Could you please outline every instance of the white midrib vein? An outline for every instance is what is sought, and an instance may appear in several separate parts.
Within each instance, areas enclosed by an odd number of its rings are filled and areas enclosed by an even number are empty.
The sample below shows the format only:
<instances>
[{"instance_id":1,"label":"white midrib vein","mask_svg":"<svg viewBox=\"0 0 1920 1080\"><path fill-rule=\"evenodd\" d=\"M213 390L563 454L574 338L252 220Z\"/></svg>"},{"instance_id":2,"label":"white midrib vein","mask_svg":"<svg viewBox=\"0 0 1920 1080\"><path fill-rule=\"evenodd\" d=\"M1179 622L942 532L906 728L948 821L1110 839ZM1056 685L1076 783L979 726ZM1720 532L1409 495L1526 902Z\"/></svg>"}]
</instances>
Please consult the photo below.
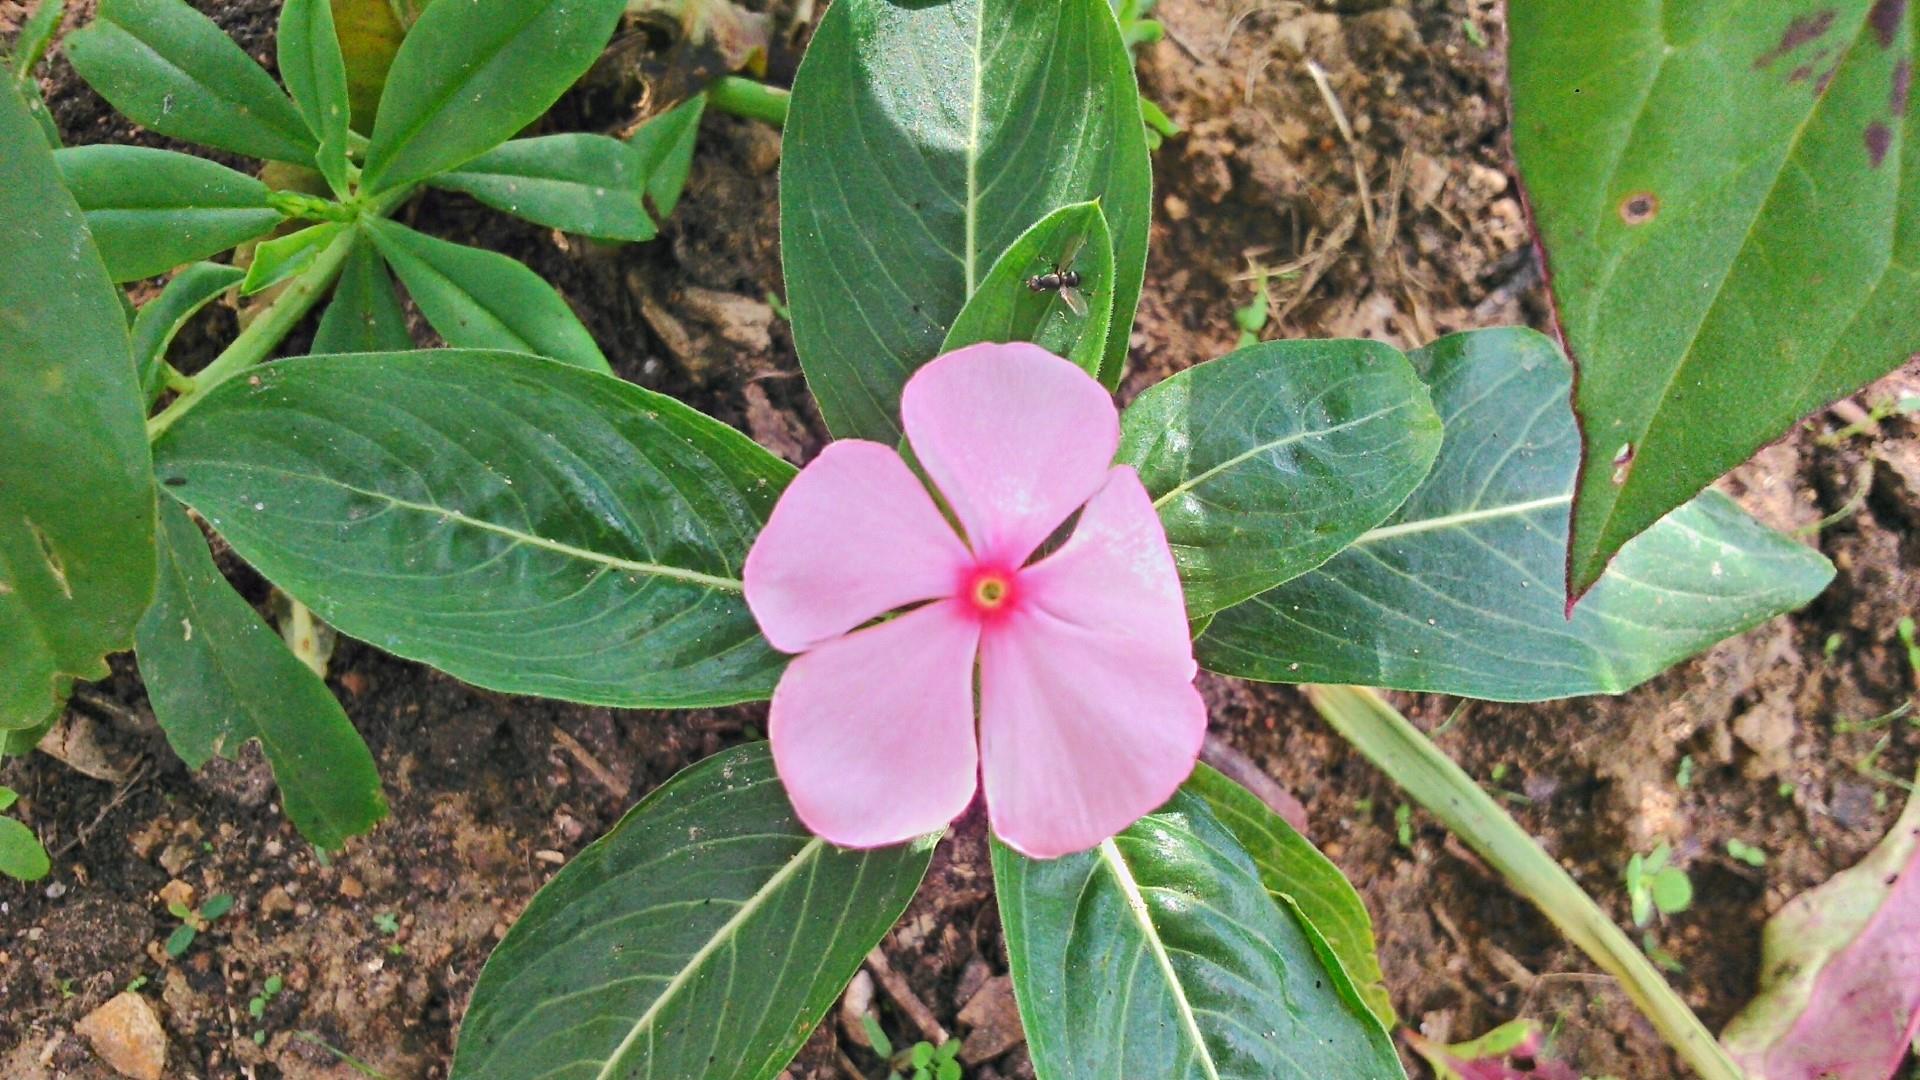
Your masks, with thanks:
<instances>
[{"instance_id":1,"label":"white midrib vein","mask_svg":"<svg viewBox=\"0 0 1920 1080\"><path fill-rule=\"evenodd\" d=\"M1131 872L1122 859L1113 838L1102 842L1099 849L1142 931L1143 936L1168 985L1182 1025L1196 1050L1197 1058L1208 1080L1219 1080L1219 1074L1202 1035L1192 1007L1159 934Z\"/></svg>"},{"instance_id":2,"label":"white midrib vein","mask_svg":"<svg viewBox=\"0 0 1920 1080\"><path fill-rule=\"evenodd\" d=\"M985 7L981 4L976 6L976 23L973 48L974 66L969 117L969 130L966 148L965 259L966 291L970 298L977 287L978 239L978 165L980 153L980 127L984 90L984 41Z\"/></svg>"},{"instance_id":3,"label":"white midrib vein","mask_svg":"<svg viewBox=\"0 0 1920 1080\"><path fill-rule=\"evenodd\" d=\"M1403 406L1395 405L1329 427L1298 431L1252 447L1183 481L1153 501L1152 506L1157 510L1169 501L1182 494L1254 457L1309 439L1330 435L1385 416L1399 410Z\"/></svg>"},{"instance_id":4,"label":"white midrib vein","mask_svg":"<svg viewBox=\"0 0 1920 1080\"><path fill-rule=\"evenodd\" d=\"M1491 519L1521 515L1535 510L1568 504L1574 496L1569 493L1522 502L1467 511L1377 528L1363 534L1353 542L1353 547L1401 536L1429 531L1460 527Z\"/></svg>"},{"instance_id":5,"label":"white midrib vein","mask_svg":"<svg viewBox=\"0 0 1920 1080\"><path fill-rule=\"evenodd\" d=\"M784 866L767 880L686 962L632 1026L628 1034L609 1056L596 1076L596 1080L609 1080L622 1058L650 1027L658 1013L687 983L711 955L731 940L739 927L752 917L760 907L806 864L811 862L824 847L824 841L815 836Z\"/></svg>"}]
</instances>

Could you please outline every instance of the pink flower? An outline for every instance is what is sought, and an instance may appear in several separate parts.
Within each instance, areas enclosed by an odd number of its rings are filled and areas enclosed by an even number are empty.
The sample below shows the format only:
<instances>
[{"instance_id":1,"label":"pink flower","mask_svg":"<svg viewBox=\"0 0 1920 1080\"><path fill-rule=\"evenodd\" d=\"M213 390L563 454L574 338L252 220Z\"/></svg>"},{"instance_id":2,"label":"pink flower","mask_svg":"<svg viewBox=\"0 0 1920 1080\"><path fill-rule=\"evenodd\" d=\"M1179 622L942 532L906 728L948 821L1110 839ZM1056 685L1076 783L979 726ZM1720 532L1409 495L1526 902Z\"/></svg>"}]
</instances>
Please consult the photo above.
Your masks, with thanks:
<instances>
[{"instance_id":1,"label":"pink flower","mask_svg":"<svg viewBox=\"0 0 1920 1080\"><path fill-rule=\"evenodd\" d=\"M1053 857L1092 847L1163 803L1191 773L1206 723L1177 572L1152 503L1133 468L1110 465L1119 439L1117 412L1104 389L1078 367L1031 344L985 344L945 354L920 369L903 390L902 418L912 450L965 534L957 534L894 448L858 439L834 442L797 475L744 563L745 598L770 643L795 654L771 701L770 733L777 770L803 823L827 840L846 847L886 846L941 828L967 808L981 782L995 834L1028 856ZM1078 510L1079 520L1065 543L1035 562L1031 556Z\"/></svg>"}]
</instances>

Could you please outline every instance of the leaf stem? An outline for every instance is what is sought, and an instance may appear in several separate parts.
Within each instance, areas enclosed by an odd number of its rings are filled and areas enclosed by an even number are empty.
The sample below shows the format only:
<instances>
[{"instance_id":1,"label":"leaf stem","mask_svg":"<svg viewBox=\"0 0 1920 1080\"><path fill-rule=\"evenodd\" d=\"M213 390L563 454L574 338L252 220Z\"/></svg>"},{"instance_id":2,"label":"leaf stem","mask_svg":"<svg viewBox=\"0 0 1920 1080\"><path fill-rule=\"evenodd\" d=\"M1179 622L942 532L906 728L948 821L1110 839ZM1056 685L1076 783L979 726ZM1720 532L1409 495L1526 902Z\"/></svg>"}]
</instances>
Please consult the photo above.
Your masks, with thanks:
<instances>
[{"instance_id":1,"label":"leaf stem","mask_svg":"<svg viewBox=\"0 0 1920 1080\"><path fill-rule=\"evenodd\" d=\"M1743 1075L1707 1029L1635 945L1561 867L1504 809L1409 721L1371 689L1311 685L1303 688L1312 704L1336 731L1468 844L1605 971L1619 979L1630 998L1687 1064L1706 1080L1742 1080Z\"/></svg>"},{"instance_id":2,"label":"leaf stem","mask_svg":"<svg viewBox=\"0 0 1920 1080\"><path fill-rule=\"evenodd\" d=\"M752 79L729 75L715 80L707 89L709 105L735 115L780 127L785 123L790 92Z\"/></svg>"}]
</instances>

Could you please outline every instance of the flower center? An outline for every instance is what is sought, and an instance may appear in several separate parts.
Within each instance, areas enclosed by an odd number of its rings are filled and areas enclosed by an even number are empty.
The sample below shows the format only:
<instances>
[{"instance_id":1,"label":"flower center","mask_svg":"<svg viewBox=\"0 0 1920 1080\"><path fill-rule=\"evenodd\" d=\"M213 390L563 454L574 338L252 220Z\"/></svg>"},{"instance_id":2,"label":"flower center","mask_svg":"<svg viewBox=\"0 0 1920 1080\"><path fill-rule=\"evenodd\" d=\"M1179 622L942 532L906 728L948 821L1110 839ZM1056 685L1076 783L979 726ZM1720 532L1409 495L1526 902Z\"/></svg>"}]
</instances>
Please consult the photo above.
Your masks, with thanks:
<instances>
[{"instance_id":1,"label":"flower center","mask_svg":"<svg viewBox=\"0 0 1920 1080\"><path fill-rule=\"evenodd\" d=\"M1018 598L1016 574L997 566L976 566L966 573L960 584L959 595L979 618L993 620L1006 615L1016 603Z\"/></svg>"},{"instance_id":2,"label":"flower center","mask_svg":"<svg viewBox=\"0 0 1920 1080\"><path fill-rule=\"evenodd\" d=\"M973 595L975 603L981 607L991 609L998 608L1005 600L1009 591L1007 583L996 575L981 578L975 585Z\"/></svg>"}]
</instances>

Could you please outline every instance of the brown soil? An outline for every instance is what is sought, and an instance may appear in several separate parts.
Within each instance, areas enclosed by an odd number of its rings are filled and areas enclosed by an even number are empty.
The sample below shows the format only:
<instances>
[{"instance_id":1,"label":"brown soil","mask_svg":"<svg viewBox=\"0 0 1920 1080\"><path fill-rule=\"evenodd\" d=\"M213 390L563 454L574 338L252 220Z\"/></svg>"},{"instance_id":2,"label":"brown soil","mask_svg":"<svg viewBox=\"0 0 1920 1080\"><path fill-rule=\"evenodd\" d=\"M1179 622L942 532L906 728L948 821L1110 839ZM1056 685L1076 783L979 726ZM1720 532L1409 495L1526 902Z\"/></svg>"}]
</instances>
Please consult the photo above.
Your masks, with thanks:
<instances>
[{"instance_id":1,"label":"brown soil","mask_svg":"<svg viewBox=\"0 0 1920 1080\"><path fill-rule=\"evenodd\" d=\"M0 765L0 781L24 793L19 809L55 854L53 876L30 887L0 880L0 1076L108 1077L73 1027L131 980L162 1008L175 1077L356 1077L344 1054L391 1078L444 1077L464 1002L488 950L555 867L676 770L762 728L763 707L660 715L497 696L343 639L329 679L379 760L394 812L387 824L325 863L279 817L269 773L256 753L191 774L167 751L130 663L77 695L68 719L105 759L88 775L42 754ZM1920 732L1902 720L1855 732L1837 721L1880 716L1911 698L1914 675L1893 627L1920 604L1912 527L1920 521L1920 446L1912 423L1898 420L1835 448L1800 430L1737 473L1727 487L1774 525L1795 529L1850 505L1854 512L1816 533L1840 577L1808 610L1726 643L1627 696L1540 706L1496 706L1410 696L1403 703L1452 755L1511 794L1515 815L1624 923L1623 869L1630 855L1669 838L1698 888L1695 908L1657 927L1680 990L1716 1028L1753 993L1762 922L1789 897L1855 861L1889 824L1903 793L1856 766L1910 776ZM1230 311L1250 298L1249 259L1299 272L1271 288L1280 315L1267 336L1375 336L1408 346L1456 328L1545 319L1519 207L1505 172L1500 23L1494 0L1273 2L1236 15L1210 0L1162 0L1168 39L1143 51L1143 88L1187 129L1159 150L1153 251L1127 392L1233 346ZM1355 881L1375 915L1394 1002L1406 1020L1437 1036L1465 1037L1520 1014L1556 1022L1559 1048L1587 1075L1664 1078L1681 1070L1620 993L1477 859L1418 811L1401 842L1397 791L1325 729L1291 689L1207 680L1215 730L1302 798L1316 839ZM763 299L778 289L775 131L724 115L707 117L686 198L658 242L615 249L561 237L448 195L428 194L405 212L425 230L513 254L561 287L623 376L690 401L798 462L824 442L785 328ZM960 1012L1005 964L980 830L971 823L944 844L928 883L883 950L907 992L877 996L895 1042L989 1027L990 1001ZM166 142L130 131L56 56L45 88L67 140ZM160 948L175 924L158 895L173 880L238 901L178 962ZM617 130L632 120L642 87L602 77L561 103L556 129ZM875 1058L829 1017L789 1072L798 1080L884 1075ZM271 0L227 0L206 6L254 55L271 64ZM213 310L182 339L186 355L205 358L234 325L230 311ZM1357 136L1349 147L1304 64L1320 63ZM979 1079L1032 1076L1019 1047L967 1071ZM229 556L222 561L249 597L265 604L269 588ZM1764 848L1763 869L1727 857L1729 837ZM286 986L253 1020L247 1004L271 974ZM1912 367L1867 396L1920 386Z\"/></svg>"}]
</instances>

